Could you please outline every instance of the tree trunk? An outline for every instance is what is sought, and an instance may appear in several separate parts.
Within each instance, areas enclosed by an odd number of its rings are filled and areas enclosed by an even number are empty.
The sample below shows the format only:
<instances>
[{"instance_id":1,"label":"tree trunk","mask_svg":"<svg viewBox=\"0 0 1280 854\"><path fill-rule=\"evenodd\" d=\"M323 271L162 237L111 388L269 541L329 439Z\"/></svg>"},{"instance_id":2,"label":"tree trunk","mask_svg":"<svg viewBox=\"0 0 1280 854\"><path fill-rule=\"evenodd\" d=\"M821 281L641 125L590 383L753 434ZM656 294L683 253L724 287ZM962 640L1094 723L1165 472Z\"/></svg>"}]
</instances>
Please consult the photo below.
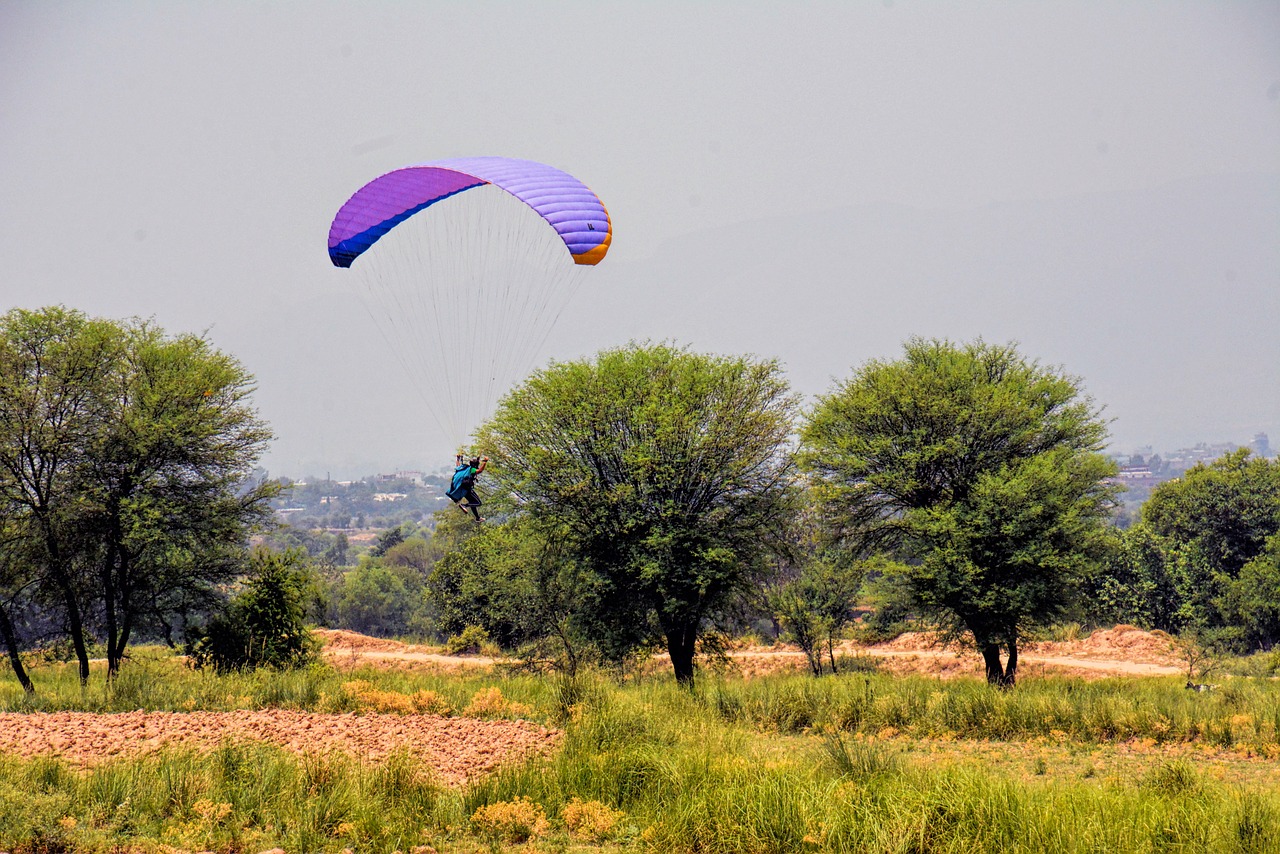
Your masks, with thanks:
<instances>
[{"instance_id":1,"label":"tree trunk","mask_svg":"<svg viewBox=\"0 0 1280 854\"><path fill-rule=\"evenodd\" d=\"M115 575L116 549L114 545L108 549L103 560L100 575L103 591L107 663L108 661L107 680L112 682L118 673L120 655L117 643L118 633Z\"/></svg>"},{"instance_id":2,"label":"tree trunk","mask_svg":"<svg viewBox=\"0 0 1280 854\"><path fill-rule=\"evenodd\" d=\"M569 678L576 676L578 669L578 658L563 620L557 620L552 624L556 626L554 630L564 650L565 670Z\"/></svg>"},{"instance_id":3,"label":"tree trunk","mask_svg":"<svg viewBox=\"0 0 1280 854\"><path fill-rule=\"evenodd\" d=\"M694 683L694 658L697 634L696 623L692 625L672 625L666 631L667 647L677 682L692 690Z\"/></svg>"},{"instance_id":4,"label":"tree trunk","mask_svg":"<svg viewBox=\"0 0 1280 854\"><path fill-rule=\"evenodd\" d=\"M22 663L15 631L6 611L0 606L0 633L6 646L9 659L12 668L25 693L29 696L34 695L34 687Z\"/></svg>"},{"instance_id":5,"label":"tree trunk","mask_svg":"<svg viewBox=\"0 0 1280 854\"><path fill-rule=\"evenodd\" d=\"M827 645L827 649L833 675L838 674L835 656L834 655L834 639L828 636Z\"/></svg>"},{"instance_id":6,"label":"tree trunk","mask_svg":"<svg viewBox=\"0 0 1280 854\"><path fill-rule=\"evenodd\" d=\"M1003 688L1011 688L1015 684L1017 661L1016 643L1010 645L1010 653L1007 666L1002 664L1000 656L1000 644L995 642L983 643L981 649L985 664L987 682L991 685Z\"/></svg>"},{"instance_id":7,"label":"tree trunk","mask_svg":"<svg viewBox=\"0 0 1280 854\"><path fill-rule=\"evenodd\" d=\"M62 594L64 604L67 612L68 628L79 665L79 679L82 687L87 685L89 678L89 660L85 641L83 622L73 583L62 564L61 553L56 536L51 529L48 522L44 520L43 525L50 571L53 579Z\"/></svg>"},{"instance_id":8,"label":"tree trunk","mask_svg":"<svg viewBox=\"0 0 1280 854\"><path fill-rule=\"evenodd\" d=\"M173 637L173 628L168 620L161 618L157 618L157 622L160 627L164 641L169 649L176 651L177 647Z\"/></svg>"}]
</instances>

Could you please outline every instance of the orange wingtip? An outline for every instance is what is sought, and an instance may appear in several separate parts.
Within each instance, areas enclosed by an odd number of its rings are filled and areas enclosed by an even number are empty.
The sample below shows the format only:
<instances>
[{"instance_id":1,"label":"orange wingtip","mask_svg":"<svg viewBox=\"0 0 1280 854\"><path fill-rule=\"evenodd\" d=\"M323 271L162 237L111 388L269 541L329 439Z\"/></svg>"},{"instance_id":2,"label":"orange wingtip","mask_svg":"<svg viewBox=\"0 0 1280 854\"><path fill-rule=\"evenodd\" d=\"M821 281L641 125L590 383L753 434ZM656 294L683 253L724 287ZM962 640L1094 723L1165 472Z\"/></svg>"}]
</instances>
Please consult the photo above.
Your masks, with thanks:
<instances>
[{"instance_id":1,"label":"orange wingtip","mask_svg":"<svg viewBox=\"0 0 1280 854\"><path fill-rule=\"evenodd\" d=\"M602 243L587 252L573 256L575 263L581 265L596 265L603 259L608 250L611 243L612 236L611 231L605 235L605 237Z\"/></svg>"}]
</instances>

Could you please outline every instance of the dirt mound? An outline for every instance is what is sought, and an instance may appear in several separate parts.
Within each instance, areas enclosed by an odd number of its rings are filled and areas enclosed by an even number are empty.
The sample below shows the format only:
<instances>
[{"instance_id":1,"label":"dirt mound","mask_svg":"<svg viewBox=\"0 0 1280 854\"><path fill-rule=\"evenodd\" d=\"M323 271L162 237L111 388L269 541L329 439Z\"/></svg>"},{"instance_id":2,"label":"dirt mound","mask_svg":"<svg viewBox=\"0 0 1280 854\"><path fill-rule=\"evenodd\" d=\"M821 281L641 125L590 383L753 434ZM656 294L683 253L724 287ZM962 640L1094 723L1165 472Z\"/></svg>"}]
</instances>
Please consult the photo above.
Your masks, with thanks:
<instances>
[{"instance_id":1,"label":"dirt mound","mask_svg":"<svg viewBox=\"0 0 1280 854\"><path fill-rule=\"evenodd\" d=\"M394 640L373 637L346 630L315 629L312 633L318 638L328 653L343 651L366 652L406 652L414 648L410 645Z\"/></svg>"},{"instance_id":2,"label":"dirt mound","mask_svg":"<svg viewBox=\"0 0 1280 854\"><path fill-rule=\"evenodd\" d=\"M494 770L500 765L536 753L549 752L559 741L560 733L526 721L482 720L421 715L368 714L322 714L284 710L222 712L134 712L114 714L71 712L45 713L0 713L0 752L24 756L58 755L81 768L118 756L145 754L169 746L206 749L228 740L266 742L300 754L340 752L377 762L397 750L407 750L434 770L443 784L456 785Z\"/></svg>"},{"instance_id":3,"label":"dirt mound","mask_svg":"<svg viewBox=\"0 0 1280 854\"><path fill-rule=\"evenodd\" d=\"M906 632L889 641L871 645L868 649L915 652L924 650L961 652L961 648L953 644L945 644L941 634L934 632Z\"/></svg>"},{"instance_id":4,"label":"dirt mound","mask_svg":"<svg viewBox=\"0 0 1280 854\"><path fill-rule=\"evenodd\" d=\"M372 637L345 630L315 629L312 633L321 641L324 658L338 670L348 671L370 666L385 669L440 672L466 668L484 667L495 664L495 659L486 656L445 654L437 647L409 644L393 640Z\"/></svg>"},{"instance_id":5,"label":"dirt mound","mask_svg":"<svg viewBox=\"0 0 1280 854\"><path fill-rule=\"evenodd\" d=\"M1068 656L1078 658L1123 661L1171 666L1178 666L1184 661L1172 637L1162 631L1147 631L1131 626L1121 624L1111 629L1095 631L1086 638L1072 641L1046 642L1029 645L1029 649L1046 656Z\"/></svg>"}]
</instances>

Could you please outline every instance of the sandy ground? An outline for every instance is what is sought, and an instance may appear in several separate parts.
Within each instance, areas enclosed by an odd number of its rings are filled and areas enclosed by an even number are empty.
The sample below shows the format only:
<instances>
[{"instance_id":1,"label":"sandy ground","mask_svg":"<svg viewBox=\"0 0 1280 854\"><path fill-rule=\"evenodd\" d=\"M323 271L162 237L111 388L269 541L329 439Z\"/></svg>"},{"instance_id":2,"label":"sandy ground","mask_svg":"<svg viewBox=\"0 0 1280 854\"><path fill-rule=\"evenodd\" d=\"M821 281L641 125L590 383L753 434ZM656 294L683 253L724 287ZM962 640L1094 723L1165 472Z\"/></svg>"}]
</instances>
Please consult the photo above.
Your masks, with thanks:
<instances>
[{"instance_id":1,"label":"sandy ground","mask_svg":"<svg viewBox=\"0 0 1280 854\"><path fill-rule=\"evenodd\" d=\"M337 751L375 761L405 749L433 769L444 784L455 785L531 753L550 751L558 741L559 733L529 722L440 717L431 715L353 714L322 714L274 709L253 711L172 713L168 712L135 712L108 714L69 712L47 713L0 713L0 752L27 756L48 754L61 756L76 766L85 767L119 755L147 754L168 746L198 748L213 747L225 741L255 741L278 745L300 754Z\"/></svg>"}]
</instances>

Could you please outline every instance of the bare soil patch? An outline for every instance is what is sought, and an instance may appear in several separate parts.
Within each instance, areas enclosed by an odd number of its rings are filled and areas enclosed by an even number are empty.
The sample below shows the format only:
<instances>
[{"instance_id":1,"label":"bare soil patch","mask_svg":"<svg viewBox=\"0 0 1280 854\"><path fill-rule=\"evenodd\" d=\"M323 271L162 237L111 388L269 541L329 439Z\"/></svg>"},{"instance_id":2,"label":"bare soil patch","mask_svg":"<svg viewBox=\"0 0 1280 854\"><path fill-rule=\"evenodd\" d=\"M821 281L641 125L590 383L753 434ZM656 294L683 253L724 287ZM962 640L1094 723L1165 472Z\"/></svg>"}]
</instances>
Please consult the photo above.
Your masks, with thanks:
<instances>
[{"instance_id":1,"label":"bare soil patch","mask_svg":"<svg viewBox=\"0 0 1280 854\"><path fill-rule=\"evenodd\" d=\"M268 710L221 712L134 712L111 714L72 712L42 713L0 713L0 752L24 756L55 755L84 768L114 757L146 754L168 747L208 749L226 741L269 743L299 754L344 753L374 762L404 749L433 769L442 783L453 786L535 753L547 753L558 744L560 733L527 721L483 720L425 715L365 714L323 714L274 709Z\"/></svg>"}]
</instances>

